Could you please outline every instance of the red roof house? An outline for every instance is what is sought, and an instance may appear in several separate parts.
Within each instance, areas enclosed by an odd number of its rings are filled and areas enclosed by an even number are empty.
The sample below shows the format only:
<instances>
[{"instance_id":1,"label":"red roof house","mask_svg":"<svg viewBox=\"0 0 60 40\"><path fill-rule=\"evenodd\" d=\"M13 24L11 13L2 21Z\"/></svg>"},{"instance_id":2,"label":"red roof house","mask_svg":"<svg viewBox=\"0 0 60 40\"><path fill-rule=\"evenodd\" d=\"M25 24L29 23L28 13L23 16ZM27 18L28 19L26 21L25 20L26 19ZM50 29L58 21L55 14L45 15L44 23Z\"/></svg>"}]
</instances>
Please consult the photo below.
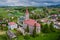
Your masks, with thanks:
<instances>
[{"instance_id":1,"label":"red roof house","mask_svg":"<svg viewBox=\"0 0 60 40\"><path fill-rule=\"evenodd\" d=\"M7 24L12 25L17 24L14 22L10 22Z\"/></svg>"},{"instance_id":2,"label":"red roof house","mask_svg":"<svg viewBox=\"0 0 60 40\"><path fill-rule=\"evenodd\" d=\"M17 28L17 24L14 22L9 22L8 24L8 28L14 30L12 29Z\"/></svg>"}]
</instances>

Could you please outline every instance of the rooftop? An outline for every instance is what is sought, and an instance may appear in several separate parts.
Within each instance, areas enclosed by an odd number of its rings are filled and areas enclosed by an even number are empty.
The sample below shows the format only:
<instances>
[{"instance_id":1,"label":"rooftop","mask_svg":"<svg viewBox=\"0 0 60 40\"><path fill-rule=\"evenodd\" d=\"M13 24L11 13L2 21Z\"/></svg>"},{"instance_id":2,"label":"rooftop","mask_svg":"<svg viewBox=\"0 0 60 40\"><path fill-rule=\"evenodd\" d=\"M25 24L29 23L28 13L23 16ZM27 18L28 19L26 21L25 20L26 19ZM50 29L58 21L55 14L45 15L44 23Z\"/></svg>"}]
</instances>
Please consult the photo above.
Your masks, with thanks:
<instances>
[{"instance_id":1,"label":"rooftop","mask_svg":"<svg viewBox=\"0 0 60 40\"><path fill-rule=\"evenodd\" d=\"M10 22L7 24L12 25L17 24L14 22Z\"/></svg>"},{"instance_id":2,"label":"rooftop","mask_svg":"<svg viewBox=\"0 0 60 40\"><path fill-rule=\"evenodd\" d=\"M27 19L29 20L25 20L24 23L29 25L34 26L35 22L36 23L36 27L40 27L40 24L36 22L36 21L32 19Z\"/></svg>"}]
</instances>

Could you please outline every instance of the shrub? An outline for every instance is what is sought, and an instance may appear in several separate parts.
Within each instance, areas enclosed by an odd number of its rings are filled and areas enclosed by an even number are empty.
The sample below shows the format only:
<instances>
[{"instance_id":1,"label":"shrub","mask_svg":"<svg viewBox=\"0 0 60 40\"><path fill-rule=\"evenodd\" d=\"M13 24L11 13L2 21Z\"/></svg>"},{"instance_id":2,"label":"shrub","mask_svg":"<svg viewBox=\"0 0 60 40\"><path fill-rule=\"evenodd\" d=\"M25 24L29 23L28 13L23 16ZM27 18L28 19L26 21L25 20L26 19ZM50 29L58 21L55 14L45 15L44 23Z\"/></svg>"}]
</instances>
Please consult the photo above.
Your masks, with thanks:
<instances>
[{"instance_id":1,"label":"shrub","mask_svg":"<svg viewBox=\"0 0 60 40\"><path fill-rule=\"evenodd\" d=\"M41 26L41 30L43 33L47 33L51 32L49 28L48 24L41 25L42 27Z\"/></svg>"},{"instance_id":2,"label":"shrub","mask_svg":"<svg viewBox=\"0 0 60 40\"><path fill-rule=\"evenodd\" d=\"M29 32L29 26L27 24L26 32Z\"/></svg>"},{"instance_id":3,"label":"shrub","mask_svg":"<svg viewBox=\"0 0 60 40\"><path fill-rule=\"evenodd\" d=\"M51 31L51 32L55 32L54 23L52 21L49 26Z\"/></svg>"},{"instance_id":4,"label":"shrub","mask_svg":"<svg viewBox=\"0 0 60 40\"><path fill-rule=\"evenodd\" d=\"M24 37L25 40L29 40L30 39L30 35L26 34Z\"/></svg>"},{"instance_id":5,"label":"shrub","mask_svg":"<svg viewBox=\"0 0 60 40\"><path fill-rule=\"evenodd\" d=\"M35 23L33 33L33 37L37 36L36 35L36 25Z\"/></svg>"}]
</instances>

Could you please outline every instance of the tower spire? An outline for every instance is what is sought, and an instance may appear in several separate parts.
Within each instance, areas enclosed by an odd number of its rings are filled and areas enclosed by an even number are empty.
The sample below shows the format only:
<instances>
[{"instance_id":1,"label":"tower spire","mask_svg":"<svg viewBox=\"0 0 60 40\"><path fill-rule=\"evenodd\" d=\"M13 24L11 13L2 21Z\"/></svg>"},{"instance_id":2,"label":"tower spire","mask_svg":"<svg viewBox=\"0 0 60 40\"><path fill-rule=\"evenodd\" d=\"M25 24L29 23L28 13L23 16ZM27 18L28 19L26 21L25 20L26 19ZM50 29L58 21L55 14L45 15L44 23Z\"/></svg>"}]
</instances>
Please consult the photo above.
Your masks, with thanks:
<instances>
[{"instance_id":1,"label":"tower spire","mask_svg":"<svg viewBox=\"0 0 60 40\"><path fill-rule=\"evenodd\" d=\"M28 9L27 7L26 10L26 15L29 14Z\"/></svg>"},{"instance_id":2,"label":"tower spire","mask_svg":"<svg viewBox=\"0 0 60 40\"><path fill-rule=\"evenodd\" d=\"M26 8L25 18L26 20L29 19L29 15L28 8Z\"/></svg>"}]
</instances>

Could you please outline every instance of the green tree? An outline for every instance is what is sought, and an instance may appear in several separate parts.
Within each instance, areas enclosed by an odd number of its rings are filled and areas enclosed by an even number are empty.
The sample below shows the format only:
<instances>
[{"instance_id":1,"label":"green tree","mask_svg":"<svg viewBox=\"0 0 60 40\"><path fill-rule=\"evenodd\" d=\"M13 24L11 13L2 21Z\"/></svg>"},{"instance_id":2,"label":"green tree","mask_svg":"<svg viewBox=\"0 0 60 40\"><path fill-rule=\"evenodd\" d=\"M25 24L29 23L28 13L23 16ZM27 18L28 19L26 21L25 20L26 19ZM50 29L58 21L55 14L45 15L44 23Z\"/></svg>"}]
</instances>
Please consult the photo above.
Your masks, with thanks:
<instances>
[{"instance_id":1,"label":"green tree","mask_svg":"<svg viewBox=\"0 0 60 40\"><path fill-rule=\"evenodd\" d=\"M30 35L26 34L24 37L25 40L30 40Z\"/></svg>"},{"instance_id":2,"label":"green tree","mask_svg":"<svg viewBox=\"0 0 60 40\"><path fill-rule=\"evenodd\" d=\"M36 24L35 22L33 33L33 37L37 36L36 35Z\"/></svg>"},{"instance_id":3,"label":"green tree","mask_svg":"<svg viewBox=\"0 0 60 40\"><path fill-rule=\"evenodd\" d=\"M53 32L55 32L54 23L52 21L49 26L50 26L50 30Z\"/></svg>"},{"instance_id":4,"label":"green tree","mask_svg":"<svg viewBox=\"0 0 60 40\"><path fill-rule=\"evenodd\" d=\"M29 26L27 24L26 32L29 32Z\"/></svg>"},{"instance_id":5,"label":"green tree","mask_svg":"<svg viewBox=\"0 0 60 40\"><path fill-rule=\"evenodd\" d=\"M48 24L45 24L43 27L42 31L45 33L49 33L50 31Z\"/></svg>"},{"instance_id":6,"label":"green tree","mask_svg":"<svg viewBox=\"0 0 60 40\"><path fill-rule=\"evenodd\" d=\"M41 31L44 32L44 27L43 23L39 23L41 24Z\"/></svg>"},{"instance_id":7,"label":"green tree","mask_svg":"<svg viewBox=\"0 0 60 40\"><path fill-rule=\"evenodd\" d=\"M45 26L44 29L46 31L43 31L47 33L48 31L48 25L47 24L43 25Z\"/></svg>"}]
</instances>

